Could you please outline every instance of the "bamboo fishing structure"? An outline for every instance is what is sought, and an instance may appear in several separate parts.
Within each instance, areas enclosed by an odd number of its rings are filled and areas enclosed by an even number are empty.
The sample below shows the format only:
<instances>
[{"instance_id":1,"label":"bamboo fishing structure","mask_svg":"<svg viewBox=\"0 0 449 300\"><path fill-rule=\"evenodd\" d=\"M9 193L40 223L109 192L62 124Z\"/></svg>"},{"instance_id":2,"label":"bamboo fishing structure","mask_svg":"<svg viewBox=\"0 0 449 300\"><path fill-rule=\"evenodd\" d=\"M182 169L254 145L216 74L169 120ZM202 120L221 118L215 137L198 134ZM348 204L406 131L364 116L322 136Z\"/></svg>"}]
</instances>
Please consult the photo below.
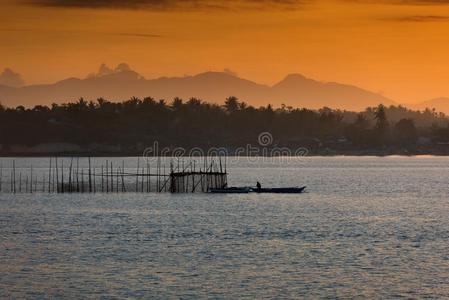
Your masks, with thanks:
<instances>
[{"instance_id":1,"label":"bamboo fishing structure","mask_svg":"<svg viewBox=\"0 0 449 300\"><path fill-rule=\"evenodd\" d=\"M163 163L160 157L156 157L156 166L152 167L149 160L143 163L138 157L136 167L126 167L125 160L107 160L101 163L86 157L82 166L79 158L49 158L48 166L44 167L31 166L27 167L18 166L15 159L7 163L0 161L0 193L55 193L59 194L70 193L159 193L167 192L174 193L190 193L205 192L215 188L222 188L227 186L226 157L217 156L217 157L190 158L188 162L183 159L165 159ZM198 164L198 160L202 160L202 164Z\"/></svg>"}]
</instances>

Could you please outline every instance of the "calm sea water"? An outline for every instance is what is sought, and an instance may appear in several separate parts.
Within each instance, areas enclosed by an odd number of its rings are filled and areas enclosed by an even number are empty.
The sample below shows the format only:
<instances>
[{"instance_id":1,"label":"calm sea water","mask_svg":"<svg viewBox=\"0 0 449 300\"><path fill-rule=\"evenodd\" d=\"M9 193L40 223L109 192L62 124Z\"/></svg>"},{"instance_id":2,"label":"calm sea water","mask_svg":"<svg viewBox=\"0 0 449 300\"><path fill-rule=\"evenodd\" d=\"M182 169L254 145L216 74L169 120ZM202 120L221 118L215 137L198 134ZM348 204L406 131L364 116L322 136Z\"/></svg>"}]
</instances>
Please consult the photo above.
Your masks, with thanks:
<instances>
[{"instance_id":1,"label":"calm sea water","mask_svg":"<svg viewBox=\"0 0 449 300\"><path fill-rule=\"evenodd\" d=\"M315 157L274 161L240 159L229 163L230 185L253 185L257 179L265 186L285 186L308 185L307 193L299 195L207 195L133 194L57 195L35 194L0 195L0 298L192 298L344 298L365 297L388 298L449 298L449 158L421 157L354 158L350 157L322 158ZM46 159L21 159L19 165L45 168Z\"/></svg>"}]
</instances>

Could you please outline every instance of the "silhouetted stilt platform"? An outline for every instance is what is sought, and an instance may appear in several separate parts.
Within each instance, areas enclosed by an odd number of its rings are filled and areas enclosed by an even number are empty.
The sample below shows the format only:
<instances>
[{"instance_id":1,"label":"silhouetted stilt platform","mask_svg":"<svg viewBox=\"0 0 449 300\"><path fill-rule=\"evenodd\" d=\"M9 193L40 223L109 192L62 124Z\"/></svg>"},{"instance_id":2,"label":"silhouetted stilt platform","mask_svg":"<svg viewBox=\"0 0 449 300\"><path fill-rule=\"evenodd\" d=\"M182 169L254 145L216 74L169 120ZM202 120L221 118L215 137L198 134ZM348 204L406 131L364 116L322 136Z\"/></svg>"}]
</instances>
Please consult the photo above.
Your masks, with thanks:
<instances>
[{"instance_id":1,"label":"silhouetted stilt platform","mask_svg":"<svg viewBox=\"0 0 449 300\"><path fill-rule=\"evenodd\" d=\"M93 166L90 158L85 158L88 164L87 168L80 168L80 158L50 158L48 168L44 169L37 169L32 166L28 168L17 168L16 161L12 160L11 165L6 168L2 162L0 166L0 192L5 193L115 193L133 192L138 193L164 192L179 193L186 193L205 192L215 188L223 188L227 186L226 158L218 157L203 157L201 167L197 168L197 159L191 158L188 163L178 158L170 160L169 172L166 172L166 166L161 163L161 158L155 158L156 166L151 167L148 159L142 163L139 158L136 167L127 168L123 160L119 166L116 161L105 160L100 166Z\"/></svg>"}]
</instances>

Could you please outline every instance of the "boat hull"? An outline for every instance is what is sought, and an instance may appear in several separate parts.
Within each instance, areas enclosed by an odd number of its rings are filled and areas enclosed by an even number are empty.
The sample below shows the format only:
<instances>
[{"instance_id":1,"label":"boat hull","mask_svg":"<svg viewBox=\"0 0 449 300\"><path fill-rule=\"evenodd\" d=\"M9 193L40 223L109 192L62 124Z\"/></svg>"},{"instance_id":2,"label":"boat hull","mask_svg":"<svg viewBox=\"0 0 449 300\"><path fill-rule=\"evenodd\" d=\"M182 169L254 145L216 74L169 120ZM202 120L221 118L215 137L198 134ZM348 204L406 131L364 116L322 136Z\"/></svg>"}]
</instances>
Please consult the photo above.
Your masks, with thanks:
<instances>
[{"instance_id":1,"label":"boat hull","mask_svg":"<svg viewBox=\"0 0 449 300\"><path fill-rule=\"evenodd\" d=\"M298 194L303 193L306 187L305 186L303 187L280 188L267 188L255 189L254 192L259 193L266 193L285 194Z\"/></svg>"},{"instance_id":2,"label":"boat hull","mask_svg":"<svg viewBox=\"0 0 449 300\"><path fill-rule=\"evenodd\" d=\"M246 188L226 188L218 189L220 188L214 189L209 189L209 193L220 194L247 194L252 191L250 190L252 189L248 188L244 187Z\"/></svg>"},{"instance_id":3,"label":"boat hull","mask_svg":"<svg viewBox=\"0 0 449 300\"><path fill-rule=\"evenodd\" d=\"M217 189L211 189L210 188L209 193L220 194L236 194L259 193L263 193L286 194L298 194L303 193L306 187L302 187L298 187L280 188L261 188L261 189L245 187L236 187Z\"/></svg>"}]
</instances>

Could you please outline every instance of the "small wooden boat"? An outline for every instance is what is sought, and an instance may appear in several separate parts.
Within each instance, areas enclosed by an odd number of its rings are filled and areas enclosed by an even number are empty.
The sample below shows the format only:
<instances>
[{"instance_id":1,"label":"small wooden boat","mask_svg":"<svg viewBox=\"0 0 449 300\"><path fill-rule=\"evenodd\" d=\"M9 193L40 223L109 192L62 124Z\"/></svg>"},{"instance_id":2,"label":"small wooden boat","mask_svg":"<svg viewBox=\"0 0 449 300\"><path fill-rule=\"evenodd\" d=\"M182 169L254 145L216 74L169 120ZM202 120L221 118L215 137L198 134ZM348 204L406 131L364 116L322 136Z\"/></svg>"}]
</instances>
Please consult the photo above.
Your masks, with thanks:
<instances>
[{"instance_id":1,"label":"small wooden boat","mask_svg":"<svg viewBox=\"0 0 449 300\"><path fill-rule=\"evenodd\" d=\"M276 188L269 188L253 189L254 192L259 193L268 193L287 194L296 194L303 193L306 187L305 186L303 187L296 187Z\"/></svg>"},{"instance_id":2,"label":"small wooden boat","mask_svg":"<svg viewBox=\"0 0 449 300\"><path fill-rule=\"evenodd\" d=\"M252 191L253 190L249 187L228 187L224 188L215 188L209 189L209 193L219 193L223 194L227 193L242 194L246 194Z\"/></svg>"},{"instance_id":3,"label":"small wooden boat","mask_svg":"<svg viewBox=\"0 0 449 300\"><path fill-rule=\"evenodd\" d=\"M305 186L303 187L298 187L276 188L260 188L260 189L249 187L235 187L221 188L217 188L209 189L209 193L216 193L225 194L229 193L240 194L245 194L253 192L254 193L265 193L288 194L296 194L303 193L306 187Z\"/></svg>"}]
</instances>

